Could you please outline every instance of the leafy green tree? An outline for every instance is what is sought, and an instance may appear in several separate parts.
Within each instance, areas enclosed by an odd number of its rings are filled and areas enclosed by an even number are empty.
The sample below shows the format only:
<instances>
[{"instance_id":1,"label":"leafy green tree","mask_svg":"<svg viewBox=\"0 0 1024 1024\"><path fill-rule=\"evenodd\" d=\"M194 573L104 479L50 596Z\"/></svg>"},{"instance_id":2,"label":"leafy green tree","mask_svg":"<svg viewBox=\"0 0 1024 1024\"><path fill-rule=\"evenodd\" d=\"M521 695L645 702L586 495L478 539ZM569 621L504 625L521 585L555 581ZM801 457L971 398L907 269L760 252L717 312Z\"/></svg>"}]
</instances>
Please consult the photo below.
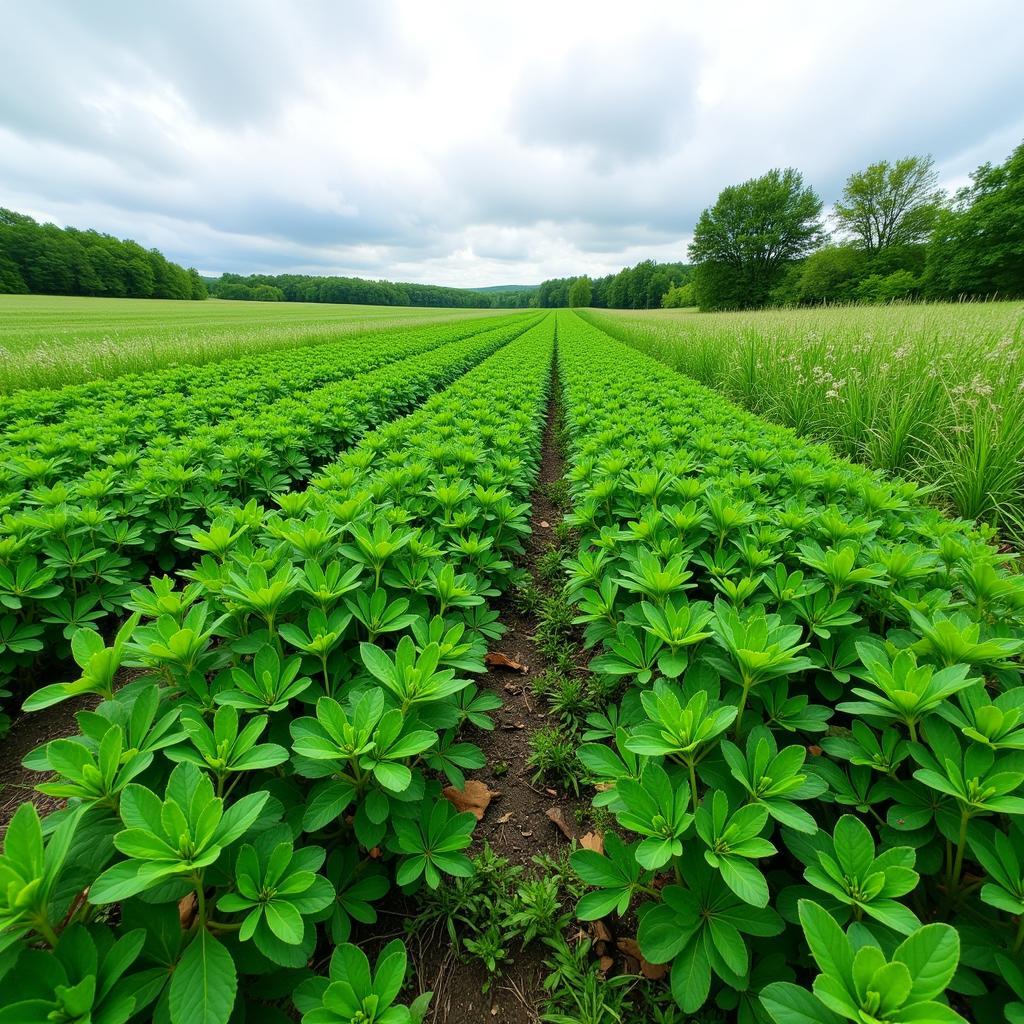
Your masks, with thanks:
<instances>
[{"instance_id":1,"label":"leafy green tree","mask_svg":"<svg viewBox=\"0 0 1024 1024\"><path fill-rule=\"evenodd\" d=\"M834 245L825 247L809 256L801 267L797 291L799 301L810 303L832 303L853 301L857 284L866 274L869 260L863 250L851 245Z\"/></svg>"},{"instance_id":2,"label":"leafy green tree","mask_svg":"<svg viewBox=\"0 0 1024 1024\"><path fill-rule=\"evenodd\" d=\"M911 298L920 286L919 280L907 270L899 270L887 275L872 274L860 281L855 289L854 296L857 301L869 303L883 303L896 300Z\"/></svg>"},{"instance_id":3,"label":"leafy green tree","mask_svg":"<svg viewBox=\"0 0 1024 1024\"><path fill-rule=\"evenodd\" d=\"M0 208L0 292L8 291L50 294L154 297L184 299L205 297L205 289L196 290L189 272L168 260L157 250L147 251L134 242L120 240L93 230L84 231L69 227L63 229L51 224L40 224L30 217Z\"/></svg>"},{"instance_id":4,"label":"leafy green tree","mask_svg":"<svg viewBox=\"0 0 1024 1024\"><path fill-rule=\"evenodd\" d=\"M0 293L24 293L28 291L17 264L7 256L0 252Z\"/></svg>"},{"instance_id":5,"label":"leafy green tree","mask_svg":"<svg viewBox=\"0 0 1024 1024\"><path fill-rule=\"evenodd\" d=\"M569 306L574 308L583 307L590 307L592 299L591 281L586 275L575 279L569 289L568 296L568 302Z\"/></svg>"},{"instance_id":6,"label":"leafy green tree","mask_svg":"<svg viewBox=\"0 0 1024 1024\"><path fill-rule=\"evenodd\" d=\"M695 305L695 295L692 281L682 285L673 285L662 297L661 308L687 308Z\"/></svg>"},{"instance_id":7,"label":"leafy green tree","mask_svg":"<svg viewBox=\"0 0 1024 1024\"><path fill-rule=\"evenodd\" d=\"M201 300L208 298L208 291L205 283L199 273L195 268L190 267L187 272L189 277L190 287L190 298L194 300Z\"/></svg>"},{"instance_id":8,"label":"leafy green tree","mask_svg":"<svg viewBox=\"0 0 1024 1024\"><path fill-rule=\"evenodd\" d=\"M925 277L927 291L934 296L972 296L999 295L1007 297L1024 295L1024 146L1022 142L1002 165L985 164L972 174L972 183L957 194L954 208L940 216L928 250Z\"/></svg>"},{"instance_id":9,"label":"leafy green tree","mask_svg":"<svg viewBox=\"0 0 1024 1024\"><path fill-rule=\"evenodd\" d=\"M780 281L788 264L812 251L822 241L821 200L796 169L788 168L784 170L774 169L762 176L722 190L713 208L706 209L699 218L689 250L690 257L698 264L694 277L697 301L702 309L753 307L765 304L772 290Z\"/></svg>"},{"instance_id":10,"label":"leafy green tree","mask_svg":"<svg viewBox=\"0 0 1024 1024\"><path fill-rule=\"evenodd\" d=\"M923 241L932 230L943 200L943 192L935 188L938 178L931 156L908 156L891 163L887 161L877 161L864 170L856 172L847 179L841 200L836 203L834 217L840 230L868 253L877 253L889 248L911 245Z\"/></svg>"}]
</instances>

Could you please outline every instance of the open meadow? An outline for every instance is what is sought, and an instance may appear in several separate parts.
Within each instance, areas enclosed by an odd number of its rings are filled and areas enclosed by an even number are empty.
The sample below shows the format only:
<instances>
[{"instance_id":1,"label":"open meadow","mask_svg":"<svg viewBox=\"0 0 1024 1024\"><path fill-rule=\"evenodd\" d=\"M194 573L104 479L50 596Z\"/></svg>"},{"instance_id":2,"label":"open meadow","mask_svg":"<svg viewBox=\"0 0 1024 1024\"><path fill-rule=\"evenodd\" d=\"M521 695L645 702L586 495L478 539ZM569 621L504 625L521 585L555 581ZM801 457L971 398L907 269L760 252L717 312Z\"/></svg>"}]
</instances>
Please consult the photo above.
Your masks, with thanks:
<instances>
[{"instance_id":1,"label":"open meadow","mask_svg":"<svg viewBox=\"0 0 1024 1024\"><path fill-rule=\"evenodd\" d=\"M814 1009L806 965L814 959L837 1001L866 984L898 995L903 1021L1018 1020L1024 1011L1024 583L992 525L1014 525L1021 480L1001 416L1020 424L1020 304L702 315L533 310L467 315L206 303L68 303L58 345L62 387L14 391L0 401L0 1007L78 1006L63 988L95 977L94 1022L614 1020L570 1015L583 991L627 1020L833 1021ZM960 509L949 475L973 436L1019 475L980 478L979 521ZM8 349L39 363L62 303L15 300L25 333L3 323ZM111 331L132 374L107 373L97 359Z\"/></svg>"}]
</instances>

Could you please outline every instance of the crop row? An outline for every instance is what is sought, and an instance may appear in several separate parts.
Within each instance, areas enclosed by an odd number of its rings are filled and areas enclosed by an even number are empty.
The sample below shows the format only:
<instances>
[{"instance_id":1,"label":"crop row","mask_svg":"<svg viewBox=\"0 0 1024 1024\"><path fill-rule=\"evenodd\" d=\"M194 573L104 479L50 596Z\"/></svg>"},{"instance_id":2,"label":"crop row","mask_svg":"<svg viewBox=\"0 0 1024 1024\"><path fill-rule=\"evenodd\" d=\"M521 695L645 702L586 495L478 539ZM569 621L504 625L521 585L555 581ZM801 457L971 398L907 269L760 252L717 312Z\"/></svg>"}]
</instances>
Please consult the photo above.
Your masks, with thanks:
<instances>
[{"instance_id":1,"label":"crop row","mask_svg":"<svg viewBox=\"0 0 1024 1024\"><path fill-rule=\"evenodd\" d=\"M107 429L106 420L112 420L111 443L138 444L142 439L165 432L178 434L231 413L251 411L301 389L314 388L436 346L512 322L516 317L492 317L480 320L428 325L409 325L339 337L311 347L292 348L199 366L183 365L58 388L22 391L0 400L0 424L5 428L4 443L59 444L64 435L81 433L86 441Z\"/></svg>"},{"instance_id":2,"label":"crop row","mask_svg":"<svg viewBox=\"0 0 1024 1024\"><path fill-rule=\"evenodd\" d=\"M465 853L475 820L440 796L443 778L461 785L464 770L481 765L481 751L458 737L465 722L487 729L496 700L478 693L467 675L482 670L487 640L502 632L486 600L504 585L526 524L527 499L536 471L553 354L554 326L550 317L499 350L417 411L365 436L302 491L281 496L277 510L254 505L192 571L138 590L130 602L136 611L109 648L90 630L79 632L73 645L83 678L36 693L34 707L87 691L105 698L96 710L77 714L81 735L44 744L26 762L55 776L37 788L70 802L40 825L34 806L23 804L10 825L0 863L0 1007L26 1021L32 1013L120 1024L141 1012L173 1024L223 1024L229 1019L285 1019L267 1008L291 998L307 1022L420 1020L425 1004L390 1009L406 975L401 943L387 946L372 977L365 956L347 941L354 921L373 923L375 903L394 885L407 892L472 872ZM313 977L307 965L334 943L329 977ZM143 670L131 683L114 688L121 664Z\"/></svg>"},{"instance_id":3,"label":"crop row","mask_svg":"<svg viewBox=\"0 0 1024 1024\"><path fill-rule=\"evenodd\" d=\"M409 409L521 333L530 323L520 319L392 362L385 358L380 368L282 398L263 409L199 427L178 439L155 437L143 451L129 448L110 455L101 468L83 469L72 459L53 458L54 477L17 492L0 530L0 682L32 676L41 659L66 656L68 638L84 623L99 623L120 609L134 586L156 568L171 569L186 548L217 549L224 539L248 528L251 509L236 510L230 526L218 526L198 540L179 539L192 526L206 526L222 504L266 498L304 479L367 429Z\"/></svg>"},{"instance_id":4,"label":"crop row","mask_svg":"<svg viewBox=\"0 0 1024 1024\"><path fill-rule=\"evenodd\" d=\"M923 502L915 487L850 464L748 413L567 313L559 324L559 351L577 554L566 561L567 591L594 655L590 670L623 681L621 702L590 718L579 756L598 792L594 803L614 814L621 831L606 836L604 854L583 850L572 857L579 875L593 887L577 908L585 920L636 911L640 952L651 963L670 963L672 994L687 1014L710 1002L741 1019L800 1024L840 1019L955 1022L969 1001L975 1020L1022 1019L1024 992L1024 685L1024 583L972 524L951 520Z\"/></svg>"}]
</instances>

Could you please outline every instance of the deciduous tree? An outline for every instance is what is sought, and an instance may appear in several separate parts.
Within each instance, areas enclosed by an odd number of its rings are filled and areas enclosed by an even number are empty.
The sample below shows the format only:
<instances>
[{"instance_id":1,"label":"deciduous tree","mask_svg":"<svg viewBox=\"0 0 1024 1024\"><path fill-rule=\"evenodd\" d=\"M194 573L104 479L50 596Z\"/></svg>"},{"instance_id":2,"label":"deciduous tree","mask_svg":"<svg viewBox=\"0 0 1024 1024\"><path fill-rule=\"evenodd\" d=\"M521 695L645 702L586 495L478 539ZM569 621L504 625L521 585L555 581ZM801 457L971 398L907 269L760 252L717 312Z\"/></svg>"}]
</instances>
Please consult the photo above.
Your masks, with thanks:
<instances>
[{"instance_id":1,"label":"deciduous tree","mask_svg":"<svg viewBox=\"0 0 1024 1024\"><path fill-rule=\"evenodd\" d=\"M822 241L821 200L796 169L788 168L784 170L774 169L762 176L722 190L714 206L704 211L699 219L689 251L691 257L698 265L695 277L696 298L703 309L759 306L765 303L773 287L778 284L788 264L812 251Z\"/></svg>"},{"instance_id":2,"label":"deciduous tree","mask_svg":"<svg viewBox=\"0 0 1024 1024\"><path fill-rule=\"evenodd\" d=\"M834 218L839 229L867 251L873 254L891 247L912 245L925 239L932 229L943 201L943 192L936 188L937 176L931 156L908 156L893 162L879 161L847 178L842 197L835 207Z\"/></svg>"}]
</instances>

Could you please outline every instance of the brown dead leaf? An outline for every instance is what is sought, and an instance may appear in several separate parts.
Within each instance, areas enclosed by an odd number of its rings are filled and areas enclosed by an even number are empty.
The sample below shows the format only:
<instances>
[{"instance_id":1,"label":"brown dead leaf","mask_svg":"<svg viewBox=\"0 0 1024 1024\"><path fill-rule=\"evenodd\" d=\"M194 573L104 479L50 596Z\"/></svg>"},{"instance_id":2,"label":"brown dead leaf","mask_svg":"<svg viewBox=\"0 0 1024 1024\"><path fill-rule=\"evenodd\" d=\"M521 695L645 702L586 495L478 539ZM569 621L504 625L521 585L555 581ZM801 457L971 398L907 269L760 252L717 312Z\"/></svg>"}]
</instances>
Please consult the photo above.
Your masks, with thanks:
<instances>
[{"instance_id":1,"label":"brown dead leaf","mask_svg":"<svg viewBox=\"0 0 1024 1024\"><path fill-rule=\"evenodd\" d=\"M557 790L546 786L545 791L549 796L557 796Z\"/></svg>"},{"instance_id":2,"label":"brown dead leaf","mask_svg":"<svg viewBox=\"0 0 1024 1024\"><path fill-rule=\"evenodd\" d=\"M491 801L496 795L486 784L477 780L467 780L462 791L450 785L443 790L443 795L459 812L470 811L480 821Z\"/></svg>"},{"instance_id":3,"label":"brown dead leaf","mask_svg":"<svg viewBox=\"0 0 1024 1024\"><path fill-rule=\"evenodd\" d=\"M507 824L513 817L513 812L507 812L498 819L498 824L503 825Z\"/></svg>"},{"instance_id":4,"label":"brown dead leaf","mask_svg":"<svg viewBox=\"0 0 1024 1024\"><path fill-rule=\"evenodd\" d=\"M546 816L562 833L570 842L575 838L574 833L564 818L561 808L556 806L551 808L546 811Z\"/></svg>"},{"instance_id":5,"label":"brown dead leaf","mask_svg":"<svg viewBox=\"0 0 1024 1024\"><path fill-rule=\"evenodd\" d=\"M600 957L599 962L599 968L602 973L607 974L612 968L614 964L614 960L611 956L605 955Z\"/></svg>"},{"instance_id":6,"label":"brown dead leaf","mask_svg":"<svg viewBox=\"0 0 1024 1024\"><path fill-rule=\"evenodd\" d=\"M580 840L580 844L582 848L601 854L604 854L604 834L600 832L587 832Z\"/></svg>"},{"instance_id":7,"label":"brown dead leaf","mask_svg":"<svg viewBox=\"0 0 1024 1024\"><path fill-rule=\"evenodd\" d=\"M381 850L379 846L375 846L368 851L368 854L371 859L379 859L381 856Z\"/></svg>"},{"instance_id":8,"label":"brown dead leaf","mask_svg":"<svg viewBox=\"0 0 1024 1024\"><path fill-rule=\"evenodd\" d=\"M178 905L180 926L184 930L189 929L194 921L197 911L197 898L195 892L190 892L179 901Z\"/></svg>"},{"instance_id":9,"label":"brown dead leaf","mask_svg":"<svg viewBox=\"0 0 1024 1024\"><path fill-rule=\"evenodd\" d=\"M550 527L550 523L545 520L541 520L540 525L541 527L545 529L549 529Z\"/></svg>"},{"instance_id":10,"label":"brown dead leaf","mask_svg":"<svg viewBox=\"0 0 1024 1024\"><path fill-rule=\"evenodd\" d=\"M500 652L490 652L485 655L485 664L489 667L505 668L514 671L525 673L529 671L528 666Z\"/></svg>"},{"instance_id":11,"label":"brown dead leaf","mask_svg":"<svg viewBox=\"0 0 1024 1024\"><path fill-rule=\"evenodd\" d=\"M647 980L660 980L667 972L667 964L652 964L643 957L635 939L629 938L624 938L617 941L617 947L626 957L637 961L640 970Z\"/></svg>"},{"instance_id":12,"label":"brown dead leaf","mask_svg":"<svg viewBox=\"0 0 1024 1024\"><path fill-rule=\"evenodd\" d=\"M807 748L808 752L814 757L821 756L822 752L822 748L817 745L809 745Z\"/></svg>"},{"instance_id":13,"label":"brown dead leaf","mask_svg":"<svg viewBox=\"0 0 1024 1024\"><path fill-rule=\"evenodd\" d=\"M592 942L593 949L597 955L602 956L612 951L612 937L606 925L600 920L587 922L587 930Z\"/></svg>"},{"instance_id":14,"label":"brown dead leaf","mask_svg":"<svg viewBox=\"0 0 1024 1024\"><path fill-rule=\"evenodd\" d=\"M614 787L615 783L605 782L600 782L595 784L595 790L599 792L604 792L609 790Z\"/></svg>"}]
</instances>

